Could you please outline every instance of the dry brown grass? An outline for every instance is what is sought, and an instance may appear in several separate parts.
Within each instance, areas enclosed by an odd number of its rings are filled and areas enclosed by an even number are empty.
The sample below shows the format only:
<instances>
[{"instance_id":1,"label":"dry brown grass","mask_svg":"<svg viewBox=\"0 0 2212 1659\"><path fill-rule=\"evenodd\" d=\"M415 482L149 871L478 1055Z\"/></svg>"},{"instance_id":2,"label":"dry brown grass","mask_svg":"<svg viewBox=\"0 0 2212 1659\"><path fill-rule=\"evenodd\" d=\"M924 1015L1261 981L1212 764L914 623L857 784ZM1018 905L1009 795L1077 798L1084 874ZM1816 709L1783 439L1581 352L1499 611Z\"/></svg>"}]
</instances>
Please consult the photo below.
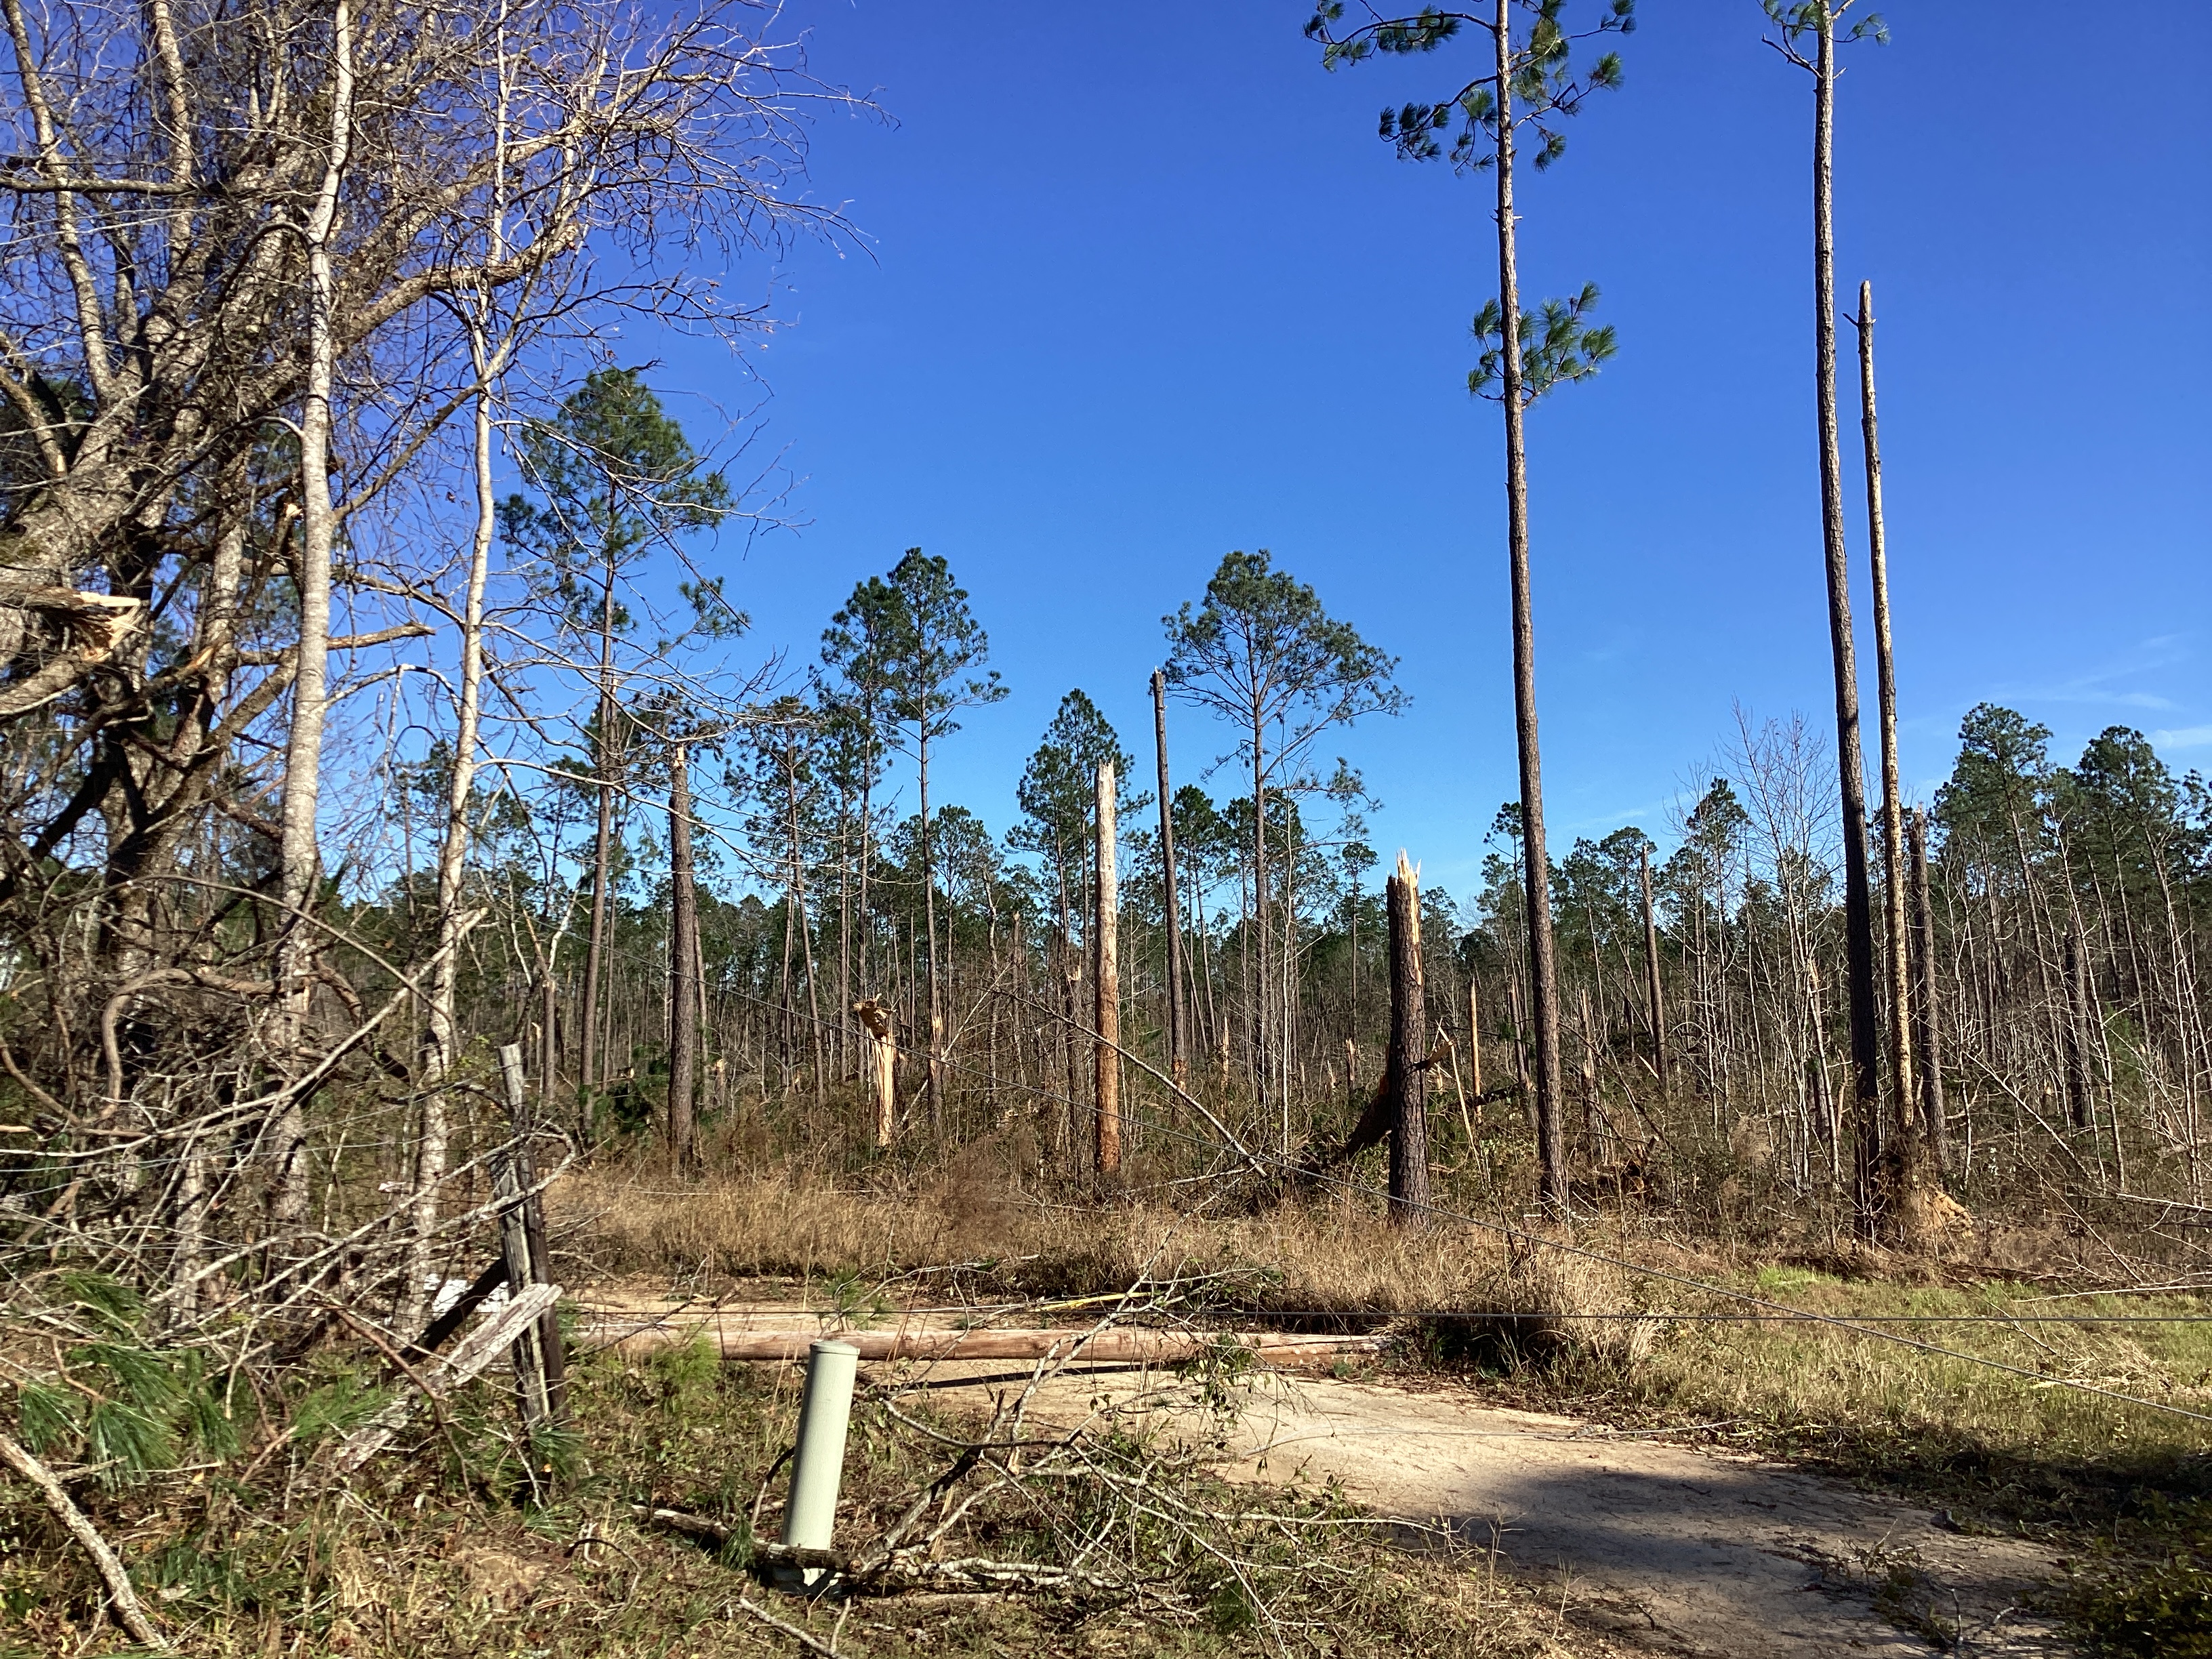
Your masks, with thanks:
<instances>
[{"instance_id":1,"label":"dry brown grass","mask_svg":"<svg viewBox=\"0 0 2212 1659\"><path fill-rule=\"evenodd\" d=\"M1072 1296L1110 1291L1138 1282L1218 1275L1231 1283L1243 1306L1384 1314L1490 1304L1508 1270L1507 1255L1494 1232L1461 1227L1398 1227L1353 1201L1290 1200L1254 1214L1187 1213L1136 1200L1079 1205L1024 1200L955 1177L900 1192L851 1188L789 1175L728 1178L681 1192L645 1176L611 1170L580 1173L556 1189L553 1208L569 1243L600 1272L710 1278L851 1275L886 1282L939 1268L962 1267L997 1292Z\"/></svg>"}]
</instances>

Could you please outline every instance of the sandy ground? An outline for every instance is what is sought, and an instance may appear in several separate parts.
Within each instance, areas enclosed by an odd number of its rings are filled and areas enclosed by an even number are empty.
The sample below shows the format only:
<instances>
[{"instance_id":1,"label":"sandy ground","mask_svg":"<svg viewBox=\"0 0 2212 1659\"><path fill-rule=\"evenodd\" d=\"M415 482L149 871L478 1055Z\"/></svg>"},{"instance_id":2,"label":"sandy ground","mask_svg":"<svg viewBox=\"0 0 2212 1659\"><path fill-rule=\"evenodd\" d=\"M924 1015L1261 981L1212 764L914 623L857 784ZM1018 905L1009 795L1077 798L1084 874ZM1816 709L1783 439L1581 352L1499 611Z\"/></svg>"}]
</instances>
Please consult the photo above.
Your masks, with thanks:
<instances>
[{"instance_id":1,"label":"sandy ground","mask_svg":"<svg viewBox=\"0 0 2212 1659\"><path fill-rule=\"evenodd\" d=\"M2050 1553L2021 1540L1966 1534L1941 1516L1780 1466L1620 1433L1576 1420L1486 1407L1471 1392L1402 1389L1374 1383L1263 1372L1250 1380L1220 1466L1231 1478L1337 1484L1370 1513L1406 1522L1410 1547L1428 1539L1494 1550L1511 1574L1560 1595L1571 1622L1633 1651L1742 1659L1855 1653L1908 1655L1948 1650L1976 1659L2070 1655L2076 1650L2021 1602L2056 1571ZM1212 1427L1191 1395L1158 1374L1125 1366L1068 1370L1037 1394L1032 1419L1066 1425L1103 1408L1141 1411L1164 1431L1200 1440ZM949 1405L985 1402L993 1393L1018 1390L1026 1369L1001 1361L927 1367L907 1378ZM728 1311L757 1329L788 1309Z\"/></svg>"}]
</instances>

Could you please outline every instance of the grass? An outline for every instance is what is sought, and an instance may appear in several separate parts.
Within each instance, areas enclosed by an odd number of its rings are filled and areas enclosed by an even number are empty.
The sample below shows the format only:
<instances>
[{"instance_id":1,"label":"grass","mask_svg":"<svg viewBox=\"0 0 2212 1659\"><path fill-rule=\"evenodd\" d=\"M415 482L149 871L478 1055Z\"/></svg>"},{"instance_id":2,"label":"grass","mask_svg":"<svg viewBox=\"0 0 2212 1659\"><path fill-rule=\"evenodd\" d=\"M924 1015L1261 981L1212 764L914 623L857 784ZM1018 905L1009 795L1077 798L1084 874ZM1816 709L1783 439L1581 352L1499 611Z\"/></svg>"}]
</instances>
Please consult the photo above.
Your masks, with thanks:
<instances>
[{"instance_id":1,"label":"grass","mask_svg":"<svg viewBox=\"0 0 2212 1659\"><path fill-rule=\"evenodd\" d=\"M149 1606L185 1650L223 1659L308 1653L395 1659L662 1659L793 1652L794 1644L739 1607L744 1596L794 1624L849 1655L1222 1656L1274 1651L1258 1607L1214 1567L1212 1548L1243 1551L1271 1618L1328 1635L1328 1650L1357 1659L1416 1651L1467 1659L1530 1659L1565 1654L1558 1613L1494 1577L1485 1558L1407 1556L1355 1528L1322 1528L1311 1547L1264 1548L1265 1528L1195 1548L1164 1537L1145 1542L1148 1606L1111 1596L902 1595L813 1603L767 1588L745 1565L748 1521L765 1487L769 1531L781 1483L769 1478L795 1428L798 1374L789 1367L729 1366L680 1347L635 1364L599 1355L574 1370L576 1478L560 1482L510 1434L511 1403L499 1389L478 1383L411 1449L386 1454L345 1486L318 1482L304 1454L246 1485L222 1468L161 1477L96 1503L96 1519L131 1565ZM34 1501L14 1486L0 1490L0 1655L86 1655L127 1650L103 1614L89 1567ZM855 1413L840 1534L863 1539L944 1462L942 1449L896 1425L872 1395ZM1001 1559L1054 1559L1067 1516L1024 1498L981 1509L962 1542ZM730 1524L738 1542L720 1551L640 1523L633 1504L677 1508Z\"/></svg>"},{"instance_id":2,"label":"grass","mask_svg":"<svg viewBox=\"0 0 2212 1659\"><path fill-rule=\"evenodd\" d=\"M2009 1230L2002 1249L1949 1265L1873 1255L1840 1258L1816 1241L1689 1246L1648 1230L1600 1224L1578 1243L1799 1310L1855 1322L1964 1316L1975 1322L1889 1323L1881 1328L1954 1353L1935 1354L1830 1324L1713 1322L1666 1316L1744 1310L1741 1305L1548 1251L1508 1250L1495 1233L1463 1227L1398 1230L1364 1203L1337 1199L1288 1202L1248 1214L1180 1216L1137 1200L1105 1210L1024 1204L970 1179L893 1194L768 1181L728 1181L693 1200L652 1200L603 1176L562 1195L582 1245L609 1267L704 1277L839 1273L896 1286L906 1301L1078 1295L1115 1290L1143 1275L1210 1275L1220 1298L1244 1310L1412 1316L1399 1356L1401 1373L1455 1372L1494 1401L1568 1413L1762 1454L1872 1485L1978 1528L2031 1534L2067 1554L2071 1573L2051 1594L2088 1642L2114 1654L2212 1653L2212 1476L2206 1423L2081 1391L2074 1383L2212 1415L2212 1323L2140 1323L2145 1316L2203 1319L2212 1308L2195 1296L2051 1296L2050 1263L2034 1260L2032 1228ZM2029 1322L2055 1312L2092 1322L2059 1326Z\"/></svg>"}]
</instances>

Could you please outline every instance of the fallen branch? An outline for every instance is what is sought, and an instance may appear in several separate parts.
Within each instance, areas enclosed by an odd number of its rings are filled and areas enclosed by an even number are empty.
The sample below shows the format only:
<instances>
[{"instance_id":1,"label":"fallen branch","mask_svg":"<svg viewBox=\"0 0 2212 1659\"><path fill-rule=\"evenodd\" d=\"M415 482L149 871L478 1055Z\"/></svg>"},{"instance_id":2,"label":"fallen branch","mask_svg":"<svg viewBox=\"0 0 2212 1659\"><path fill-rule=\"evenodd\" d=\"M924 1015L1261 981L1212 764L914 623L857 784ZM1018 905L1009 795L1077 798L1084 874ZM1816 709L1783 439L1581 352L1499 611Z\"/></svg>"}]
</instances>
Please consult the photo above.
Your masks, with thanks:
<instances>
[{"instance_id":1,"label":"fallen branch","mask_svg":"<svg viewBox=\"0 0 2212 1659\"><path fill-rule=\"evenodd\" d=\"M48 1506L90 1556L106 1587L120 1622L132 1638L143 1646L166 1652L170 1644L143 1609L121 1561L52 1473L36 1457L7 1437L0 1435L0 1460L39 1488Z\"/></svg>"},{"instance_id":2,"label":"fallen branch","mask_svg":"<svg viewBox=\"0 0 2212 1659\"><path fill-rule=\"evenodd\" d=\"M824 1656L829 1659L840 1659L834 1645L825 1644L805 1629L780 1619L741 1595L735 1599L735 1605L778 1632L797 1640L805 1650Z\"/></svg>"}]
</instances>

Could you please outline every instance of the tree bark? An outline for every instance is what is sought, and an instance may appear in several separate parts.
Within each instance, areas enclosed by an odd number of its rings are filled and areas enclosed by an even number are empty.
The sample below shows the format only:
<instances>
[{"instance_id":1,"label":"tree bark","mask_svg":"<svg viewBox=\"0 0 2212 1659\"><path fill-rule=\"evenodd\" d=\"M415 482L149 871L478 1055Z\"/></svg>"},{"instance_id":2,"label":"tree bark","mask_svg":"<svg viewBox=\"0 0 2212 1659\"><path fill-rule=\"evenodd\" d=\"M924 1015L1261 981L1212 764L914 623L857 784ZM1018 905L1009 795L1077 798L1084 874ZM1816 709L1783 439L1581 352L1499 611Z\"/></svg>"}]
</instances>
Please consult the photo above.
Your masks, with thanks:
<instances>
[{"instance_id":1,"label":"tree bark","mask_svg":"<svg viewBox=\"0 0 2212 1659\"><path fill-rule=\"evenodd\" d=\"M926 943L927 1045L927 1087L930 1121L933 1129L941 1124L944 1105L943 1021L937 940L934 926L934 885L928 787L928 719L926 708L917 734L920 811L920 843L924 881Z\"/></svg>"},{"instance_id":2,"label":"tree bark","mask_svg":"<svg viewBox=\"0 0 2212 1659\"><path fill-rule=\"evenodd\" d=\"M1095 1044L1094 1076L1095 1166L1101 1177L1116 1176L1121 1166L1118 935L1118 896L1115 862L1115 770L1111 760L1098 764L1096 784L1095 913L1093 925Z\"/></svg>"},{"instance_id":3,"label":"tree bark","mask_svg":"<svg viewBox=\"0 0 2212 1659\"><path fill-rule=\"evenodd\" d=\"M586 948L580 1081L581 1145L590 1146L592 1132L592 1091L603 1085L604 1058L599 1050L599 1014L602 998L614 828L615 785L622 745L618 740L619 702L614 661L616 554L611 541L605 551L599 642L598 727L595 744L598 779L592 898Z\"/></svg>"},{"instance_id":4,"label":"tree bark","mask_svg":"<svg viewBox=\"0 0 2212 1659\"><path fill-rule=\"evenodd\" d=\"M1559 1218L1571 1211L1563 1102L1557 969L1551 920L1535 690L1523 413L1523 374L1518 337L1517 258L1515 214L1510 0L1497 0L1494 33L1498 100L1497 213L1502 333L1502 404L1504 417L1516 736L1519 765L1534 1045L1535 1118L1544 1205Z\"/></svg>"},{"instance_id":5,"label":"tree bark","mask_svg":"<svg viewBox=\"0 0 2212 1659\"><path fill-rule=\"evenodd\" d=\"M1186 1043L1182 938L1164 709L1165 672L1156 669L1151 681L1154 705L1164 928L1166 936L1166 1036L1170 1074L1178 1088L1188 1086L1188 1065Z\"/></svg>"},{"instance_id":6,"label":"tree bark","mask_svg":"<svg viewBox=\"0 0 2212 1659\"><path fill-rule=\"evenodd\" d=\"M1874 368L1874 325L1870 283L1862 281L1857 324L1870 572L1877 665L1880 762L1884 794L1882 814L1893 1097L1885 1169L1890 1188L1887 1202L1893 1208L1917 1182L1923 1138L1914 1081L1907 885L1897 731L1898 714L1887 573L1887 558Z\"/></svg>"},{"instance_id":7,"label":"tree bark","mask_svg":"<svg viewBox=\"0 0 2212 1659\"><path fill-rule=\"evenodd\" d=\"M1818 5L1814 180L1816 390L1825 560L1837 716L1839 802L1845 861L1846 969L1852 1075L1855 1211L1860 1236L1871 1241L1880 1231L1885 1209L1878 1164L1881 1135L1880 1048L1859 705L1850 598L1837 408L1832 205L1832 133L1835 44L1833 15L1825 3Z\"/></svg>"},{"instance_id":8,"label":"tree bark","mask_svg":"<svg viewBox=\"0 0 2212 1659\"><path fill-rule=\"evenodd\" d=\"M277 957L276 1047L280 1068L289 1074L300 1068L312 993L316 940L307 918L317 895L319 866L317 826L320 762L327 707L327 665L331 608L331 557L337 520L331 485L334 381L337 349L335 313L337 283L331 247L342 185L349 166L352 139L353 20L349 0L336 0L333 12L331 99L329 146L322 178L305 231L307 258L308 361L300 428L301 531L298 577L300 624L281 808L280 884L283 936ZM289 1096L270 1137L275 1169L271 1214L281 1225L304 1219L308 1199L304 1119L296 1096Z\"/></svg>"},{"instance_id":9,"label":"tree bark","mask_svg":"<svg viewBox=\"0 0 2212 1659\"><path fill-rule=\"evenodd\" d=\"M472 453L477 513L461 617L455 739L437 870L436 953L428 1015L429 1041L421 1106L410 1210L411 1231L402 1329L418 1328L423 1310L420 1304L434 1264L440 1194L448 1160L450 1114L445 1091L460 1061L461 1038L457 1006L465 885L481 717L484 610L489 559L496 524L492 461L491 356L480 323L471 319L471 337L478 373L487 380L475 401Z\"/></svg>"},{"instance_id":10,"label":"tree bark","mask_svg":"<svg viewBox=\"0 0 2212 1659\"><path fill-rule=\"evenodd\" d=\"M685 744L679 740L670 744L670 831L672 899L669 955L670 1072L666 1124L671 1158L679 1176L689 1171L695 1161L696 1093L699 1051L698 992L698 926L691 835L692 811Z\"/></svg>"},{"instance_id":11,"label":"tree bark","mask_svg":"<svg viewBox=\"0 0 2212 1659\"><path fill-rule=\"evenodd\" d=\"M1418 878L1402 849L1387 886L1389 940L1390 1052L1385 1072L1390 1085L1389 1198L1393 1218L1402 1224L1425 1213L1430 1199L1426 1131L1428 1085L1425 1008Z\"/></svg>"}]
</instances>

